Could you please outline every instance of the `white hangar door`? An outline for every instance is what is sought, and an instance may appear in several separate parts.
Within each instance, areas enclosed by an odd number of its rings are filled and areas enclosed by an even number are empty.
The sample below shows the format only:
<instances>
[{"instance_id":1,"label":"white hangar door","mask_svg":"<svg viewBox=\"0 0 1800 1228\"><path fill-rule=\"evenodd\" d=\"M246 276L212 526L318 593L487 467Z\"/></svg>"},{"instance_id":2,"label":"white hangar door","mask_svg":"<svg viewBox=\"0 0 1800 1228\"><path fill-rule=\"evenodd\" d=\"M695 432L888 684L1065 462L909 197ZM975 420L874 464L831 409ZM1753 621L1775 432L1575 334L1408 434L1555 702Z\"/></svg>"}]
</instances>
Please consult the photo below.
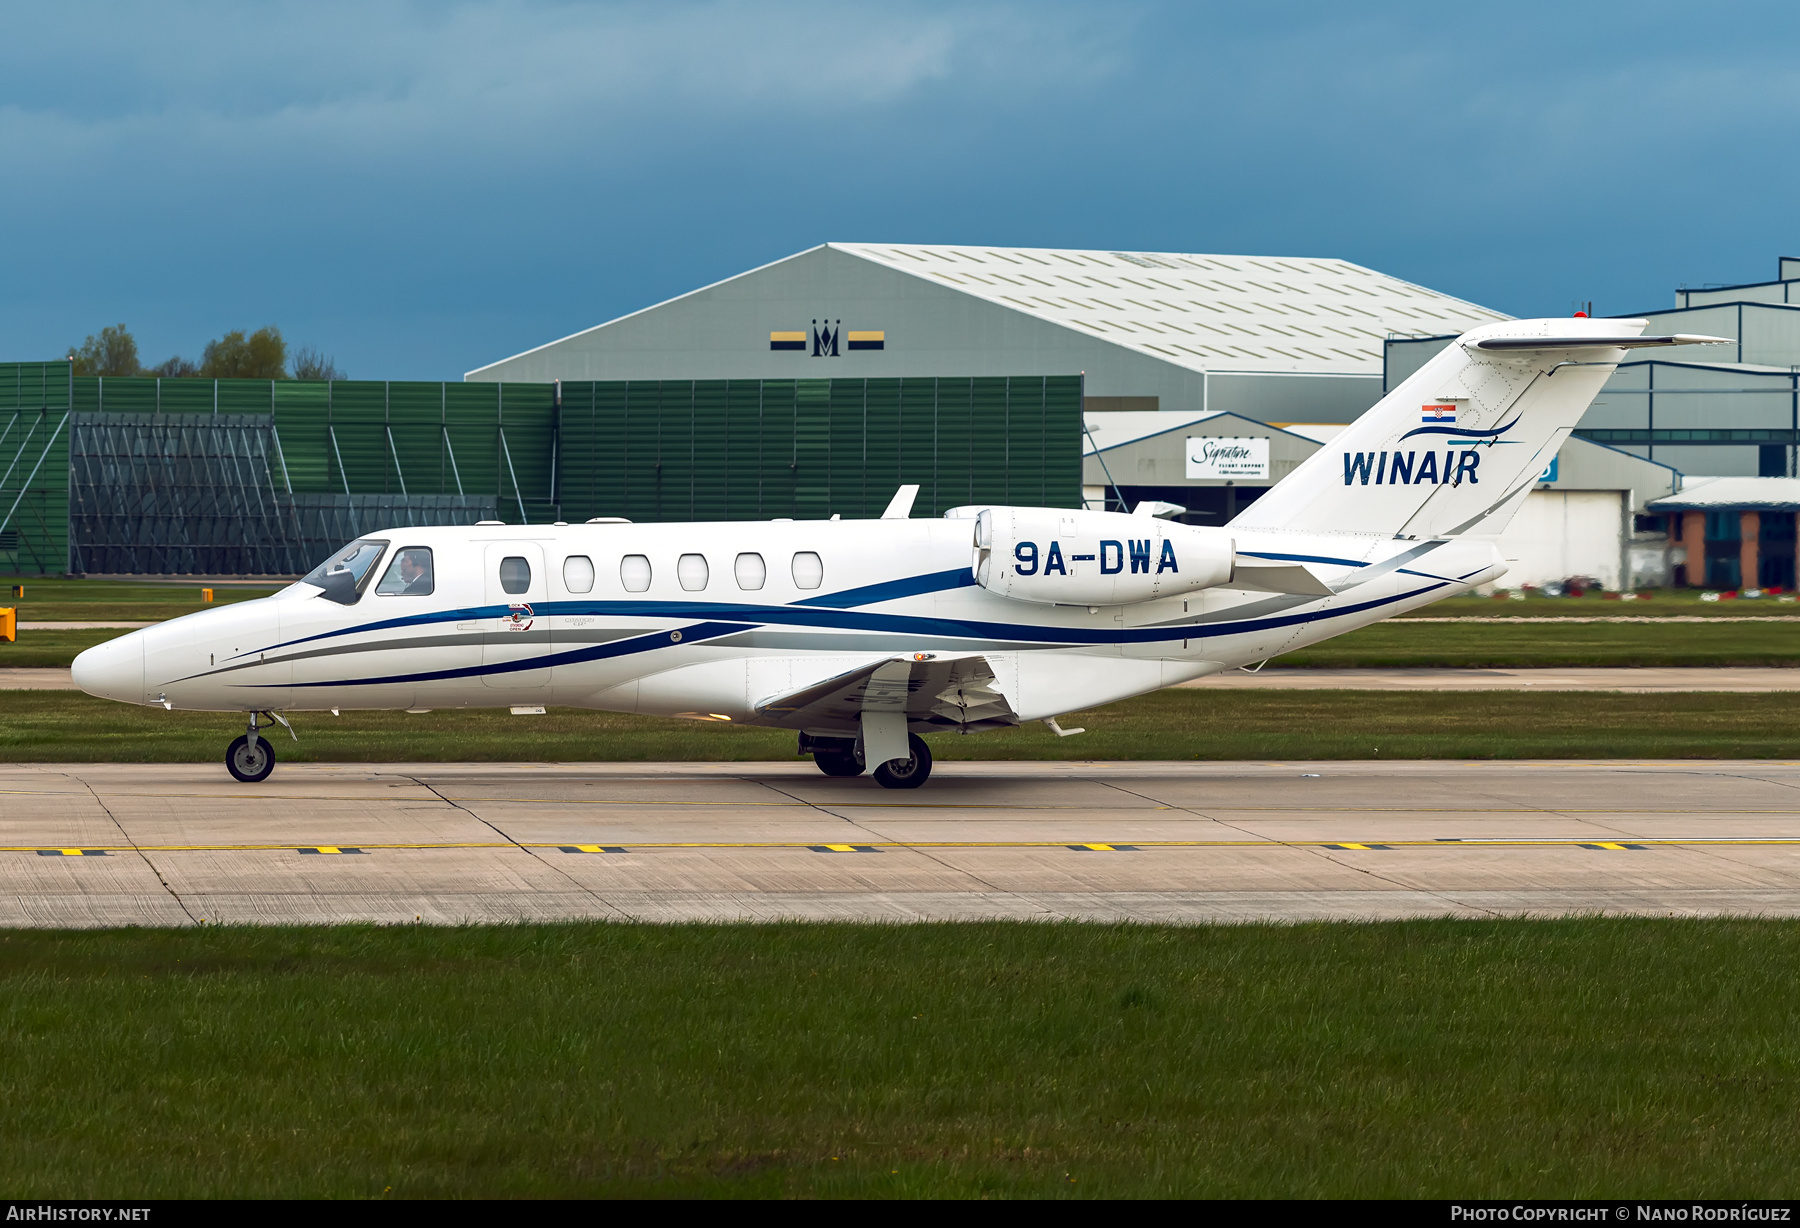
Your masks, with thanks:
<instances>
[{"instance_id":1,"label":"white hangar door","mask_svg":"<svg viewBox=\"0 0 1800 1228\"><path fill-rule=\"evenodd\" d=\"M490 608L498 606L506 612L488 621L483 638L483 667L511 664L546 655L551 651L550 620L538 611L548 599L548 584L541 545L531 542L496 542L486 545L484 561L485 604ZM516 691L548 687L549 668L500 670L481 674L484 684L495 689Z\"/></svg>"},{"instance_id":2,"label":"white hangar door","mask_svg":"<svg viewBox=\"0 0 1800 1228\"><path fill-rule=\"evenodd\" d=\"M1578 575L1596 577L1608 590L1618 588L1625 578L1620 574L1625 543L1624 492L1533 490L1498 543L1510 570L1498 583L1508 587L1542 583Z\"/></svg>"}]
</instances>

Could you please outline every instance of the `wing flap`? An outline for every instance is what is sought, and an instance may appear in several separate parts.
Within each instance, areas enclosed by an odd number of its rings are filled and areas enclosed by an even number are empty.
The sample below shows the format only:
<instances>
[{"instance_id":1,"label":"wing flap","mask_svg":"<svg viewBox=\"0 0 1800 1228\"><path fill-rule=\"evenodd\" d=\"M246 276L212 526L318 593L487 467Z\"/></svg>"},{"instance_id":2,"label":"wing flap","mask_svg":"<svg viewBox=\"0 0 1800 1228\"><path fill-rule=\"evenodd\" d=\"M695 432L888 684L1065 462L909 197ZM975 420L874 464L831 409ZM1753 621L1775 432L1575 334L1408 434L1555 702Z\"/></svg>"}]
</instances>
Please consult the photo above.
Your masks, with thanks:
<instances>
[{"instance_id":1,"label":"wing flap","mask_svg":"<svg viewBox=\"0 0 1800 1228\"><path fill-rule=\"evenodd\" d=\"M859 728L862 712L904 712L908 722L969 729L1018 724L1017 717L986 659L980 656L941 658L928 653L873 661L846 672L755 703L751 723L804 730L832 730L851 735Z\"/></svg>"}]
</instances>

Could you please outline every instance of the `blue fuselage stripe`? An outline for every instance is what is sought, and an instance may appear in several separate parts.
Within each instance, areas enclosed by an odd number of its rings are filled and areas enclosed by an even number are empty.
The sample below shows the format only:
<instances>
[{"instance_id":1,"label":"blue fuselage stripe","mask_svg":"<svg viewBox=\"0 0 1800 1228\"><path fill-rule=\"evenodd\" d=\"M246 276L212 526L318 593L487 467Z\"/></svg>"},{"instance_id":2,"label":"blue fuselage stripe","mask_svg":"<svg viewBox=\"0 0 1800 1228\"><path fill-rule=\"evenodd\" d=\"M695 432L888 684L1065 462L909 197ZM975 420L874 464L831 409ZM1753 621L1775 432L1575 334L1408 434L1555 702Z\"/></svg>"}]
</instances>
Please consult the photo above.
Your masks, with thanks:
<instances>
[{"instance_id":1,"label":"blue fuselage stripe","mask_svg":"<svg viewBox=\"0 0 1800 1228\"><path fill-rule=\"evenodd\" d=\"M1242 556L1281 561L1304 562L1362 568L1370 565L1363 561L1324 556L1254 551L1238 551Z\"/></svg>"},{"instance_id":2,"label":"blue fuselage stripe","mask_svg":"<svg viewBox=\"0 0 1800 1228\"><path fill-rule=\"evenodd\" d=\"M705 620L679 630L681 643L702 642L770 625L883 632L926 637L978 637L1002 643L1065 647L1090 647L1200 640L1271 630L1351 615L1406 601L1447 586L1442 580L1393 596L1290 615L1212 624L1174 624L1131 630L1091 630L778 606L761 607L689 602L565 602L533 606L539 614L695 618ZM659 631L604 644L477 666L346 680L266 685L304 687L350 686L418 682L532 670L626 656L675 645L671 631ZM434 614L410 620L392 620L333 634L349 634L444 620ZM457 612L459 617L500 616L507 607ZM711 621L721 615L743 621ZM831 648L828 639L819 648Z\"/></svg>"},{"instance_id":3,"label":"blue fuselage stripe","mask_svg":"<svg viewBox=\"0 0 1800 1228\"><path fill-rule=\"evenodd\" d=\"M976 582L969 568L964 567L865 586L819 597L805 599L795 603L800 606L843 609L974 585Z\"/></svg>"},{"instance_id":4,"label":"blue fuselage stripe","mask_svg":"<svg viewBox=\"0 0 1800 1228\"><path fill-rule=\"evenodd\" d=\"M766 619L774 612L794 608L848 608L973 585L975 581L967 568L957 568L843 591L797 602L794 607L745 604L692 602L661 603L651 602L575 602L533 603L533 612L542 615L572 615L625 612L647 616L694 617L725 615ZM506 617L512 606L486 606L456 609L388 619L284 641L256 651L266 652L336 637L447 622Z\"/></svg>"},{"instance_id":5,"label":"blue fuselage stripe","mask_svg":"<svg viewBox=\"0 0 1800 1228\"><path fill-rule=\"evenodd\" d=\"M663 631L606 644L553 653L512 661L486 663L475 666L348 680L262 685L305 687L348 686L410 683L529 671L623 656L712 639L750 629L748 624L724 623L701 623L672 633Z\"/></svg>"}]
</instances>

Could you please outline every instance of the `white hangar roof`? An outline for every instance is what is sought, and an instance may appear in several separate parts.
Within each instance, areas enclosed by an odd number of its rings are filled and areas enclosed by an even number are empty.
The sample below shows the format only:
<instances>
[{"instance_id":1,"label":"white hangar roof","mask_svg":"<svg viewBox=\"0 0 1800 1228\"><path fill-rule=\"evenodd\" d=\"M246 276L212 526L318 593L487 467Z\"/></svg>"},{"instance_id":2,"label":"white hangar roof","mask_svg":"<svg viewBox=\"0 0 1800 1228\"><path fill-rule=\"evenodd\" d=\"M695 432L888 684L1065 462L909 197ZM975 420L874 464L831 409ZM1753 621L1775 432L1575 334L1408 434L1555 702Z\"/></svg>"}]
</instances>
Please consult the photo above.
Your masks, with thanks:
<instances>
[{"instance_id":1,"label":"white hangar roof","mask_svg":"<svg viewBox=\"0 0 1800 1228\"><path fill-rule=\"evenodd\" d=\"M1262 372L1381 375L1383 343L1390 333L1432 335L1461 332L1509 316L1339 259L932 245L840 243L831 247L1196 371Z\"/></svg>"}]
</instances>

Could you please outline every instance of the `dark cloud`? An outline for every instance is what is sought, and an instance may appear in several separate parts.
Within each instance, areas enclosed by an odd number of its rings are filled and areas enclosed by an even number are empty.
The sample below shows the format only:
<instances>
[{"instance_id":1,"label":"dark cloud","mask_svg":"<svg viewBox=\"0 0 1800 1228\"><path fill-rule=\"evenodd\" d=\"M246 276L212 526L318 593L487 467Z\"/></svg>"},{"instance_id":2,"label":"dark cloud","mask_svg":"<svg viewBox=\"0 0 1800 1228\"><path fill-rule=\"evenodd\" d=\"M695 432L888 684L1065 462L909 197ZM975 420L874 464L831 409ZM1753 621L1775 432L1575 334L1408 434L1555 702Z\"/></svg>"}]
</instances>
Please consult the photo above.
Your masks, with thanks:
<instances>
[{"instance_id":1,"label":"dark cloud","mask_svg":"<svg viewBox=\"0 0 1800 1228\"><path fill-rule=\"evenodd\" d=\"M1515 314L1563 312L1574 297L1617 311L1669 302L1674 283L1765 278L1788 237L1798 69L1788 64L1796 20L1784 6L1383 5L583 4L362 5L37 6L0 15L0 322L8 358L49 356L105 323L129 320L152 361L232 328L275 322L363 377L444 377L826 239L1000 243L1343 256Z\"/></svg>"}]
</instances>

